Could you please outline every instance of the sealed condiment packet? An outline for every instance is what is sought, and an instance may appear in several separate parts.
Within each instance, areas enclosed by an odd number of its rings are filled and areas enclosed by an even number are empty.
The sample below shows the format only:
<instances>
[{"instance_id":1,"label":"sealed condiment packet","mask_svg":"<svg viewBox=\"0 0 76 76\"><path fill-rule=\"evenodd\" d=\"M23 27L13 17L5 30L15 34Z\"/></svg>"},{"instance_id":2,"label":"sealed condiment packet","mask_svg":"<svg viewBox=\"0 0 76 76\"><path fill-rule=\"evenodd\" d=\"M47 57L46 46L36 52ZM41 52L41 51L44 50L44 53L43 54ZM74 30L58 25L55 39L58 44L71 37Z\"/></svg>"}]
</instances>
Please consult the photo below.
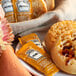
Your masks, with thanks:
<instances>
[{"instance_id":1,"label":"sealed condiment packet","mask_svg":"<svg viewBox=\"0 0 76 76\"><path fill-rule=\"evenodd\" d=\"M32 18L34 19L37 18L43 14L47 12L47 6L45 2L45 0L31 0L32 4L33 14Z\"/></svg>"},{"instance_id":2,"label":"sealed condiment packet","mask_svg":"<svg viewBox=\"0 0 76 76\"><path fill-rule=\"evenodd\" d=\"M17 51L16 54L18 57L32 66L39 71L43 73L47 76L51 76L60 70L58 69L57 68L54 64L53 64L48 55L44 50L40 48L32 42L31 41L29 42L20 48L21 49Z\"/></svg>"},{"instance_id":3,"label":"sealed condiment packet","mask_svg":"<svg viewBox=\"0 0 76 76\"><path fill-rule=\"evenodd\" d=\"M2 0L2 2L1 3L5 13L5 17L7 18L8 22L12 22L10 23L15 22L16 22L15 17L15 15L13 5L13 0Z\"/></svg>"},{"instance_id":4,"label":"sealed condiment packet","mask_svg":"<svg viewBox=\"0 0 76 76\"><path fill-rule=\"evenodd\" d=\"M38 34L32 33L31 34L24 36L20 38L19 39L19 40L21 44L22 45L23 45L28 42L30 41L34 42L34 45L35 43L38 47L43 48L40 42L40 40L38 36L36 35Z\"/></svg>"},{"instance_id":5,"label":"sealed condiment packet","mask_svg":"<svg viewBox=\"0 0 76 76\"><path fill-rule=\"evenodd\" d=\"M26 1L28 0L14 0L14 4L16 17L18 23L19 22L29 20L32 18L32 5L30 0Z\"/></svg>"}]
</instances>

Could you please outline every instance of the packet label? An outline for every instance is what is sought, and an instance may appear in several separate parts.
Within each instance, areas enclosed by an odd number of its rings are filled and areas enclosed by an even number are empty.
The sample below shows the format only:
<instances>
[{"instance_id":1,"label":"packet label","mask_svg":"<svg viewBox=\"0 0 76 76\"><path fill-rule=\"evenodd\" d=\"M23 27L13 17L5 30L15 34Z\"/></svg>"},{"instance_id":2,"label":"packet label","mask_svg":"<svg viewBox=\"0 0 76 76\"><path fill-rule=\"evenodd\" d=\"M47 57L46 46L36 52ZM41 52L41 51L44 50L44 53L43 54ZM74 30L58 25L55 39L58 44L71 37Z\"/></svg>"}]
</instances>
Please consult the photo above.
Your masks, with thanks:
<instances>
[{"instance_id":1,"label":"packet label","mask_svg":"<svg viewBox=\"0 0 76 76\"><path fill-rule=\"evenodd\" d=\"M17 22L19 22L29 20L33 17L31 17L32 15L32 6L29 0L28 2L25 0L15 0L14 3L14 4L16 11L15 10Z\"/></svg>"},{"instance_id":2,"label":"packet label","mask_svg":"<svg viewBox=\"0 0 76 76\"><path fill-rule=\"evenodd\" d=\"M29 12L30 10L30 4L28 2L28 4L23 2L19 2L18 4L17 2L18 11L21 12Z\"/></svg>"},{"instance_id":3,"label":"packet label","mask_svg":"<svg viewBox=\"0 0 76 76\"><path fill-rule=\"evenodd\" d=\"M40 42L40 40L38 36L36 35L38 34L32 33L31 34L24 36L20 38L19 39L19 40L21 44L21 45L25 45L24 44L29 42L30 41L31 41L38 46L38 47L43 48Z\"/></svg>"},{"instance_id":4,"label":"packet label","mask_svg":"<svg viewBox=\"0 0 76 76\"><path fill-rule=\"evenodd\" d=\"M33 49L29 49L26 53L29 57L35 60L37 60L41 58L42 57L44 56L41 54L39 54L41 53Z\"/></svg>"},{"instance_id":5,"label":"packet label","mask_svg":"<svg viewBox=\"0 0 76 76\"><path fill-rule=\"evenodd\" d=\"M23 60L32 66L39 71L43 73L47 76L51 76L60 70L58 69L57 68L54 64L53 64L48 55L44 50L40 48L32 42L31 41L29 42L23 46L22 45L22 49L21 47L20 50L16 52L16 54L19 58Z\"/></svg>"},{"instance_id":6,"label":"packet label","mask_svg":"<svg viewBox=\"0 0 76 76\"><path fill-rule=\"evenodd\" d=\"M7 2L3 4L3 8L6 14L8 12L13 12L14 10L13 11L13 6L11 2Z\"/></svg>"},{"instance_id":7,"label":"packet label","mask_svg":"<svg viewBox=\"0 0 76 76\"><path fill-rule=\"evenodd\" d=\"M13 3L12 0L2 0L1 4L2 4L3 9L5 13L5 17L7 18L8 22L12 22L10 23L16 22L14 9L13 7Z\"/></svg>"}]
</instances>

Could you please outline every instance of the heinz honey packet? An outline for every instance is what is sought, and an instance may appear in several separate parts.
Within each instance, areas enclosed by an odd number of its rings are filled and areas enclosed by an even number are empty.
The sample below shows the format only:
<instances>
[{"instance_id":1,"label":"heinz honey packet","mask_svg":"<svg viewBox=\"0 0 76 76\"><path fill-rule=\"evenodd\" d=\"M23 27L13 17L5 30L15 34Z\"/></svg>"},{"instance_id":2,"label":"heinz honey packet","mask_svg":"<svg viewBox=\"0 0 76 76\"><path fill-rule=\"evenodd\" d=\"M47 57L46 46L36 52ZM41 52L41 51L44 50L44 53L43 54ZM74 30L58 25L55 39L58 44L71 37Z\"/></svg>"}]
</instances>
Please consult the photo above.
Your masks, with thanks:
<instances>
[{"instance_id":1,"label":"heinz honey packet","mask_svg":"<svg viewBox=\"0 0 76 76\"><path fill-rule=\"evenodd\" d=\"M14 4L16 11L15 10L17 22L26 21L26 20L30 20L32 15L32 6L30 2L30 0L26 1L28 0L14 0Z\"/></svg>"},{"instance_id":2,"label":"heinz honey packet","mask_svg":"<svg viewBox=\"0 0 76 76\"><path fill-rule=\"evenodd\" d=\"M44 50L40 48L32 42L31 41L29 42L20 48L21 49L17 51L16 54L18 57L32 66L39 71L43 73L47 76L51 76L57 72L59 71L55 65L53 64L48 55Z\"/></svg>"},{"instance_id":3,"label":"heinz honey packet","mask_svg":"<svg viewBox=\"0 0 76 76\"><path fill-rule=\"evenodd\" d=\"M2 2L1 3L5 13L5 17L7 18L8 22L16 22L15 19L15 15L13 5L13 0L2 0Z\"/></svg>"},{"instance_id":4,"label":"heinz honey packet","mask_svg":"<svg viewBox=\"0 0 76 76\"><path fill-rule=\"evenodd\" d=\"M19 40L21 44L22 45L23 45L28 42L31 41L38 46L38 47L43 48L40 42L40 40L38 36L36 35L38 34L32 33L31 34L24 36L20 38L19 39Z\"/></svg>"}]
</instances>

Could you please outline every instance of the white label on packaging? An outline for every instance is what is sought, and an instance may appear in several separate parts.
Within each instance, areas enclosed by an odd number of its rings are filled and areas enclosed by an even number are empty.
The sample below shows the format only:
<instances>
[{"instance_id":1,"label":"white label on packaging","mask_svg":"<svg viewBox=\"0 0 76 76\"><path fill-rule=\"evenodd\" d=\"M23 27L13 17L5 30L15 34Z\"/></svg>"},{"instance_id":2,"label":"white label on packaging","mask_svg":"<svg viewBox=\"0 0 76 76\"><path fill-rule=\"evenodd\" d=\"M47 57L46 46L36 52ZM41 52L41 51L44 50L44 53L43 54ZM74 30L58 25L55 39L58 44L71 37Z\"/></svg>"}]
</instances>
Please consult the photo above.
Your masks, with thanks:
<instances>
[{"instance_id":1,"label":"white label on packaging","mask_svg":"<svg viewBox=\"0 0 76 76\"><path fill-rule=\"evenodd\" d=\"M40 59L40 58L44 56L39 52L33 49L31 49L27 51L29 52L25 53L28 54L29 57L36 60Z\"/></svg>"},{"instance_id":2,"label":"white label on packaging","mask_svg":"<svg viewBox=\"0 0 76 76\"><path fill-rule=\"evenodd\" d=\"M31 40L27 41L27 42L31 41L35 43L33 44L36 44L38 47L43 48L39 40L38 39L35 39Z\"/></svg>"},{"instance_id":3,"label":"white label on packaging","mask_svg":"<svg viewBox=\"0 0 76 76\"><path fill-rule=\"evenodd\" d=\"M29 0L22 0L25 2L29 2Z\"/></svg>"},{"instance_id":4,"label":"white label on packaging","mask_svg":"<svg viewBox=\"0 0 76 76\"><path fill-rule=\"evenodd\" d=\"M3 8L6 13L9 12L13 12L14 10L13 11L13 6L11 2L7 2L2 5Z\"/></svg>"},{"instance_id":5,"label":"white label on packaging","mask_svg":"<svg viewBox=\"0 0 76 76\"><path fill-rule=\"evenodd\" d=\"M40 42L38 41L40 40L35 39L30 41L34 42L34 45L35 43L38 47L43 48Z\"/></svg>"},{"instance_id":6,"label":"white label on packaging","mask_svg":"<svg viewBox=\"0 0 76 76\"><path fill-rule=\"evenodd\" d=\"M18 11L21 12L29 12L30 10L30 4L28 3L26 3L22 1L18 3L17 2Z\"/></svg>"}]
</instances>

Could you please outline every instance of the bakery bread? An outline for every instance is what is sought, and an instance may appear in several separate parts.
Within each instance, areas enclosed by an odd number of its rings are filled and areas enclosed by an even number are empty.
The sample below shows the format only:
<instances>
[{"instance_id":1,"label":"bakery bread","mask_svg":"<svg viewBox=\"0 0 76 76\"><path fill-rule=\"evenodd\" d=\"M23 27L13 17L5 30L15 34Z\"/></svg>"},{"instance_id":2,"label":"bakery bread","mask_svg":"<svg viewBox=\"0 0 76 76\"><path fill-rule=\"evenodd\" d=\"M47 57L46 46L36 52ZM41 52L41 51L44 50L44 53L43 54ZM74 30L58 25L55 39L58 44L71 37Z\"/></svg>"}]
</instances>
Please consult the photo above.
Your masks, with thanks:
<instances>
[{"instance_id":1,"label":"bakery bread","mask_svg":"<svg viewBox=\"0 0 76 76\"><path fill-rule=\"evenodd\" d=\"M63 22L59 22L53 25L48 32L45 38L45 42L46 46L50 52L52 59L57 66L62 70L65 72L72 74L76 74L76 21L61 21Z\"/></svg>"},{"instance_id":2,"label":"bakery bread","mask_svg":"<svg viewBox=\"0 0 76 76\"><path fill-rule=\"evenodd\" d=\"M33 16L32 18L36 18L47 12L47 8L46 4L44 0L31 0L32 4Z\"/></svg>"},{"instance_id":3,"label":"bakery bread","mask_svg":"<svg viewBox=\"0 0 76 76\"><path fill-rule=\"evenodd\" d=\"M45 1L47 6L47 10L50 11L54 9L55 5L55 0L43 0Z\"/></svg>"}]
</instances>

